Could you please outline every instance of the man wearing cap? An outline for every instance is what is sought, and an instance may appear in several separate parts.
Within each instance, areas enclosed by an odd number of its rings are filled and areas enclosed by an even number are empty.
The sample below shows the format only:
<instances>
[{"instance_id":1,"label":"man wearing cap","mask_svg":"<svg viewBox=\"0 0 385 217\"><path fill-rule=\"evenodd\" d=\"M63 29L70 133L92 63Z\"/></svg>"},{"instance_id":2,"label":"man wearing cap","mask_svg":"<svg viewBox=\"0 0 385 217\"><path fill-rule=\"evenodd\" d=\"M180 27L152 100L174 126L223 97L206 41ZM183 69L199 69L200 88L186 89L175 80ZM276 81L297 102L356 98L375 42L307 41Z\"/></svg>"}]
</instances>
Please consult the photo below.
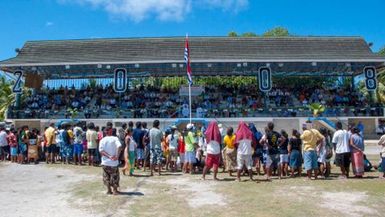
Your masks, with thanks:
<instances>
[{"instance_id":1,"label":"man wearing cap","mask_svg":"<svg viewBox=\"0 0 385 217\"><path fill-rule=\"evenodd\" d=\"M194 128L193 124L187 124L187 126L186 127L188 132L184 139L185 141L185 151L186 149L185 158L184 170L187 174L188 170L192 175L195 172L194 169L193 165L196 161L195 148L197 144L197 143L194 137L193 128Z\"/></svg>"}]
</instances>

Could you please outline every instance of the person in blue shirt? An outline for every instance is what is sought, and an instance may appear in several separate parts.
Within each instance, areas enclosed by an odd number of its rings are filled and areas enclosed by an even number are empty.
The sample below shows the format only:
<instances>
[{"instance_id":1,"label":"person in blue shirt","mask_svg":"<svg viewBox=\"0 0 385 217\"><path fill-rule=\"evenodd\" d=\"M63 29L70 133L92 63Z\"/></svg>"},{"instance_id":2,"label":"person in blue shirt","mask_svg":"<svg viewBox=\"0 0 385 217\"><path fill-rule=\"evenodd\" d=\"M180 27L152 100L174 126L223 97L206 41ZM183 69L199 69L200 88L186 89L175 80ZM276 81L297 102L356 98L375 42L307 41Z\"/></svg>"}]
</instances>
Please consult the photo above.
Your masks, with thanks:
<instances>
[{"instance_id":1,"label":"person in blue shirt","mask_svg":"<svg viewBox=\"0 0 385 217\"><path fill-rule=\"evenodd\" d=\"M262 137L263 136L261 132L258 131L253 123L249 123L249 128L252 132L255 140L256 141L255 150L253 156L252 156L256 166L256 170L258 175L260 175L261 161L262 163L263 157L262 153L263 151L263 147L260 143L260 141Z\"/></svg>"},{"instance_id":2,"label":"person in blue shirt","mask_svg":"<svg viewBox=\"0 0 385 217\"><path fill-rule=\"evenodd\" d=\"M133 130L132 137L137 144L136 155L136 163L137 169L139 169L144 166L144 149L143 138L146 132L143 130L142 129L142 124L139 120L135 125L137 127Z\"/></svg>"}]
</instances>

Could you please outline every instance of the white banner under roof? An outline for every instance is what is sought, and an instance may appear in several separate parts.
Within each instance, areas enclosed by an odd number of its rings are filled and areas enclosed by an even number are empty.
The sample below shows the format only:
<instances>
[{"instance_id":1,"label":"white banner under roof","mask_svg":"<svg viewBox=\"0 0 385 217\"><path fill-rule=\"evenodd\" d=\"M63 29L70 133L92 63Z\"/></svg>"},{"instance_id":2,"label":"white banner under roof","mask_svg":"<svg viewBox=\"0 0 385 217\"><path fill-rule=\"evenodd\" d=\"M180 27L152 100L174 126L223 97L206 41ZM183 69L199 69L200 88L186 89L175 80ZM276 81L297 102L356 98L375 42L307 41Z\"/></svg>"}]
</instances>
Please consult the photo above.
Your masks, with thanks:
<instances>
[{"instance_id":1,"label":"white banner under roof","mask_svg":"<svg viewBox=\"0 0 385 217\"><path fill-rule=\"evenodd\" d=\"M204 91L204 90L203 86L191 86L191 95L193 96L197 96L201 95ZM189 87L187 86L181 86L179 90L179 95L182 96L188 96L189 94Z\"/></svg>"}]
</instances>

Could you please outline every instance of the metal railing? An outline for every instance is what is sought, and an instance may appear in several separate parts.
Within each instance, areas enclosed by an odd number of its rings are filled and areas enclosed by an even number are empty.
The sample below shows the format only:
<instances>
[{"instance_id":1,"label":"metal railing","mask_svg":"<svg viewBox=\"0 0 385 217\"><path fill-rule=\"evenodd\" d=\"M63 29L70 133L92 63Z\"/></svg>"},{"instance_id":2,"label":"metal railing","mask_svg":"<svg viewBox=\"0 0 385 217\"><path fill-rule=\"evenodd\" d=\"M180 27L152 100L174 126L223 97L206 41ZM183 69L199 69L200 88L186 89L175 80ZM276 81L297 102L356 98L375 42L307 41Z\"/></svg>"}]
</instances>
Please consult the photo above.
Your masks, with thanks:
<instances>
[{"instance_id":1,"label":"metal railing","mask_svg":"<svg viewBox=\"0 0 385 217\"><path fill-rule=\"evenodd\" d=\"M234 109L224 108L204 109L202 113L197 114L195 109L193 109L193 116L200 118L238 117L312 117L313 115L311 110L307 107L285 107L283 108L266 108L268 109L260 108L256 109L246 108L236 108ZM124 109L102 110L101 109L87 112L86 110L80 110L78 113L77 118L183 118L182 112L176 108L163 109L153 108L147 109ZM341 117L364 116L384 116L384 107L369 107L362 107L358 108L352 107L331 107L326 109L319 117ZM15 119L33 119L56 118L67 118L71 115L64 109L56 111L40 109L33 110L15 109L8 109L8 118Z\"/></svg>"}]
</instances>

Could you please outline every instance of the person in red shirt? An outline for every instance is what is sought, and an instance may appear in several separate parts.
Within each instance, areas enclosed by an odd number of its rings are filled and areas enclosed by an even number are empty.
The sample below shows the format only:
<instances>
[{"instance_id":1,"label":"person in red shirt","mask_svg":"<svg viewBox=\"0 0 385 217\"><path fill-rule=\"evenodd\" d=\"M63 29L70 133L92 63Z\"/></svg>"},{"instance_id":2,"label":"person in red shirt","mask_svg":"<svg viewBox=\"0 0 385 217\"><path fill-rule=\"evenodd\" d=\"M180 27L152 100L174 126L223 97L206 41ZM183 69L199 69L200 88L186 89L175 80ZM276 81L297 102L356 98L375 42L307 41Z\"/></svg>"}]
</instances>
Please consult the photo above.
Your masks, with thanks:
<instances>
[{"instance_id":1,"label":"person in red shirt","mask_svg":"<svg viewBox=\"0 0 385 217\"><path fill-rule=\"evenodd\" d=\"M16 130L13 128L8 131L7 140L10 147L11 158L11 162L14 163L18 162L17 161L17 146L18 146L17 142L17 138L15 134Z\"/></svg>"},{"instance_id":2,"label":"person in red shirt","mask_svg":"<svg viewBox=\"0 0 385 217\"><path fill-rule=\"evenodd\" d=\"M179 136L178 143L178 150L180 161L180 167L183 173L184 172L185 172L184 168L183 167L185 155L185 148L184 135L183 137L184 132Z\"/></svg>"}]
</instances>

